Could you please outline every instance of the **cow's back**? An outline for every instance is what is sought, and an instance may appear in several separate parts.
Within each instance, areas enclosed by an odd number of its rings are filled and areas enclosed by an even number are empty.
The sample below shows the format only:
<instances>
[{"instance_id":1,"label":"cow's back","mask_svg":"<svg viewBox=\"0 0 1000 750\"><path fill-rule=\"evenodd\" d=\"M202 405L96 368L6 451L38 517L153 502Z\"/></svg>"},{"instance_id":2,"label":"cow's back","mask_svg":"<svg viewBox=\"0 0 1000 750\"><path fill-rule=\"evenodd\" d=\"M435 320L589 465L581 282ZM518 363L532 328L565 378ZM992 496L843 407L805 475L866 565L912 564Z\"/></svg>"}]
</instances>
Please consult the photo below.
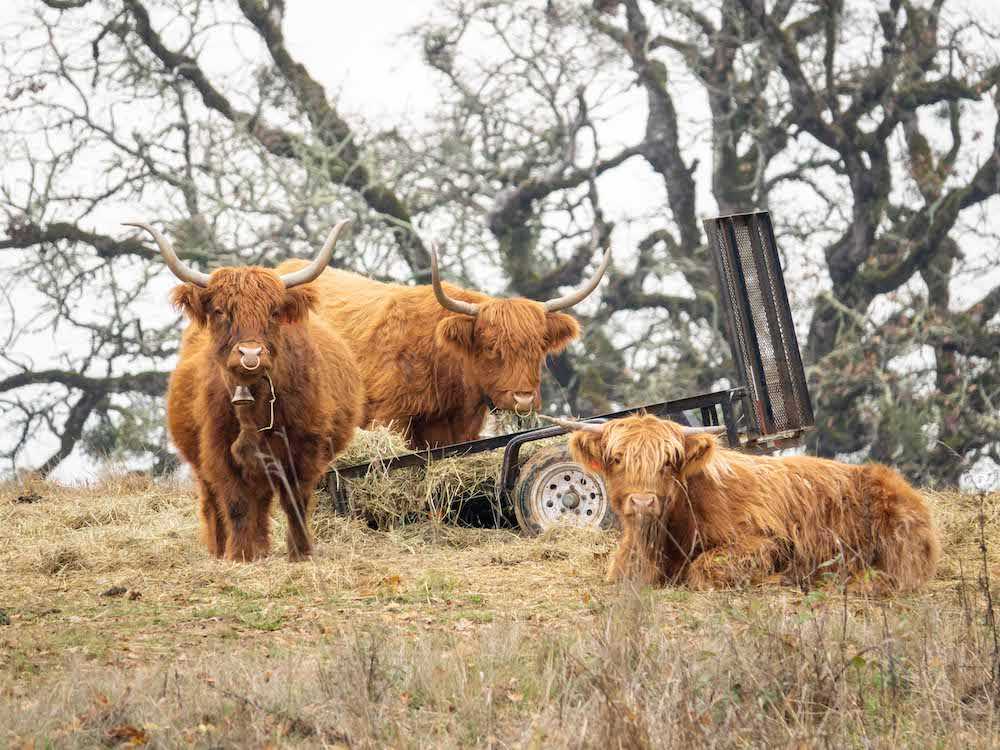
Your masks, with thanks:
<instances>
[{"instance_id":1,"label":"cow's back","mask_svg":"<svg viewBox=\"0 0 1000 750\"><path fill-rule=\"evenodd\" d=\"M440 320L455 314L442 308L428 286L410 286L376 281L351 272L328 268L313 283L319 294L318 315L348 342L358 361L365 390L367 409L359 424L367 424L372 421L395 421L404 424L432 415L460 413L466 402L478 400L465 381L462 361L436 346L434 333ZM448 295L471 302L481 302L486 295L443 284ZM275 269L284 274L301 268L306 262L292 259Z\"/></svg>"},{"instance_id":2,"label":"cow's back","mask_svg":"<svg viewBox=\"0 0 1000 750\"><path fill-rule=\"evenodd\" d=\"M929 514L921 496L895 471L877 464L853 465L811 456L770 457L749 455L722 449L718 480L700 479L691 482L691 495L699 520L699 532L718 544L757 533L788 541L794 550L794 557L810 563L834 559L846 549L857 551L871 550L886 528L894 528L903 515L908 517L910 525L925 527L931 546L934 540ZM935 554L928 554L932 569Z\"/></svg>"},{"instance_id":3,"label":"cow's back","mask_svg":"<svg viewBox=\"0 0 1000 750\"><path fill-rule=\"evenodd\" d=\"M349 441L356 426L361 424L363 417L365 393L362 375L353 349L344 336L317 313L312 313L309 322L309 335L317 346L320 361L314 371L321 381L320 386L313 396L318 402L313 412L328 414L331 421L328 427L335 454L343 449Z\"/></svg>"},{"instance_id":4,"label":"cow's back","mask_svg":"<svg viewBox=\"0 0 1000 750\"><path fill-rule=\"evenodd\" d=\"M401 285L379 282L351 272L328 268L312 284L319 293L319 305L317 311L321 318L333 326L352 345L360 341L372 327L372 321L381 317L388 306L410 289ZM308 262L296 259L282 263L276 269L279 275L303 268Z\"/></svg>"},{"instance_id":5,"label":"cow's back","mask_svg":"<svg viewBox=\"0 0 1000 750\"><path fill-rule=\"evenodd\" d=\"M696 479L691 482L693 493L699 497L703 516L716 540L738 537L748 532L747 523L756 530L801 542L803 536L810 537L820 530L841 527L845 517L857 513L861 505L861 467L809 456L776 457L753 455L722 449L719 454L718 480Z\"/></svg>"}]
</instances>

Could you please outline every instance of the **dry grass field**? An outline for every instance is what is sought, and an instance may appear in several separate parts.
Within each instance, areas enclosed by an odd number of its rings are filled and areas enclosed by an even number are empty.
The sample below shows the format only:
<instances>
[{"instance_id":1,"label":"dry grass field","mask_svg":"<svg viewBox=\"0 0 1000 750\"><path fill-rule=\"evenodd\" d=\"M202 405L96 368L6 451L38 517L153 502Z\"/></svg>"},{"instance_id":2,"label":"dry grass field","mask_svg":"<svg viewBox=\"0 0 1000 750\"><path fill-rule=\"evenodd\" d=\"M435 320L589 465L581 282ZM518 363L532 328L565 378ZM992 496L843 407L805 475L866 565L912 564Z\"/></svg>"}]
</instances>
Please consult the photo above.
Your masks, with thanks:
<instances>
[{"instance_id":1,"label":"dry grass field","mask_svg":"<svg viewBox=\"0 0 1000 750\"><path fill-rule=\"evenodd\" d=\"M881 600L847 596L833 589L806 593L786 588L707 593L605 585L601 576L614 536L575 532L527 540L511 531L463 529L427 522L384 533L321 511L316 520L318 551L312 563L288 564L280 540L270 560L248 565L215 562L199 546L191 487L111 479L91 488L71 489L44 484L0 486L0 747L514 747L986 747L1000 745L1000 686L997 633L984 582L1000 588L1000 496L928 495L946 543L939 578L921 595Z\"/></svg>"}]
</instances>

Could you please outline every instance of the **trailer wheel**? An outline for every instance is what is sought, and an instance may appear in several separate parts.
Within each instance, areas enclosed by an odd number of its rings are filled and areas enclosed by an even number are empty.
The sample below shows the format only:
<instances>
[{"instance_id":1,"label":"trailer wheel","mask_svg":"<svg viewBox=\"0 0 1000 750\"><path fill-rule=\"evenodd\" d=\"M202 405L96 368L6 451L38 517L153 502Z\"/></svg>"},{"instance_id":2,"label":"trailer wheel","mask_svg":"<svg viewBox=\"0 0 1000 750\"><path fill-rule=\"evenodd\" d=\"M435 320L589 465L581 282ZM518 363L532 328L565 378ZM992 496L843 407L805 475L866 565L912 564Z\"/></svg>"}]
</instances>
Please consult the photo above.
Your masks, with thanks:
<instances>
[{"instance_id":1,"label":"trailer wheel","mask_svg":"<svg viewBox=\"0 0 1000 750\"><path fill-rule=\"evenodd\" d=\"M557 526L570 526L609 529L614 523L615 519L603 480L573 461L566 446L556 446L537 451L521 469L512 494L513 505L518 524L524 532L533 535Z\"/></svg>"}]
</instances>

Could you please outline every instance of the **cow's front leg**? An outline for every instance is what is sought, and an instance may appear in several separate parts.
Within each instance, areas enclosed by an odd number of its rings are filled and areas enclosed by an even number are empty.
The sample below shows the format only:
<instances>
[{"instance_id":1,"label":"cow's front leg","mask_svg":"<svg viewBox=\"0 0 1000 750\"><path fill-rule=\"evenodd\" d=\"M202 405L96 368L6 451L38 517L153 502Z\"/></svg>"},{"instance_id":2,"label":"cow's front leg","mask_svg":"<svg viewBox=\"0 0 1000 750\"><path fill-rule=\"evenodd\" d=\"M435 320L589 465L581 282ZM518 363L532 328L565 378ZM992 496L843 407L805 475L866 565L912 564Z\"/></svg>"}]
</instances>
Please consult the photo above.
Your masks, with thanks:
<instances>
[{"instance_id":1,"label":"cow's front leg","mask_svg":"<svg viewBox=\"0 0 1000 750\"><path fill-rule=\"evenodd\" d=\"M288 522L286 538L288 555L291 561L303 561L312 553L313 546L310 525L313 508L313 492L322 475L328 470L334 454L334 448L330 438L316 435L301 436L296 442L298 449L294 457L294 474L284 477L279 485L279 498Z\"/></svg>"},{"instance_id":2,"label":"cow's front leg","mask_svg":"<svg viewBox=\"0 0 1000 750\"><path fill-rule=\"evenodd\" d=\"M289 560L294 562L303 561L311 555L313 546L310 528L310 521L313 509L312 495L315 487L315 481L310 484L294 487L287 485L282 486L279 493L280 502L287 518L286 544Z\"/></svg>"},{"instance_id":3,"label":"cow's front leg","mask_svg":"<svg viewBox=\"0 0 1000 750\"><path fill-rule=\"evenodd\" d=\"M697 556L687 570L686 583L693 588L703 590L731 588L753 585L758 585L771 577L780 552L779 544L772 538L763 536L752 536L737 541L707 549Z\"/></svg>"},{"instance_id":4,"label":"cow's front leg","mask_svg":"<svg viewBox=\"0 0 1000 750\"><path fill-rule=\"evenodd\" d=\"M199 479L199 507L202 531L202 537L209 551L213 556L222 557L226 550L227 534L225 522L223 516L224 510L220 505L215 493L206 481Z\"/></svg>"},{"instance_id":5,"label":"cow's front leg","mask_svg":"<svg viewBox=\"0 0 1000 750\"><path fill-rule=\"evenodd\" d=\"M270 527L269 510L273 491L268 485L263 488L249 487L240 483L233 487L233 491L224 504L227 537L224 558L233 561L249 562L268 555L270 546Z\"/></svg>"},{"instance_id":6,"label":"cow's front leg","mask_svg":"<svg viewBox=\"0 0 1000 750\"><path fill-rule=\"evenodd\" d=\"M663 583L664 575L661 564L662 554L655 544L655 540L649 539L633 518L627 517L622 519L623 531L621 540L611 561L606 577L607 582L617 582L627 580L643 585L659 585Z\"/></svg>"},{"instance_id":7,"label":"cow's front leg","mask_svg":"<svg viewBox=\"0 0 1000 750\"><path fill-rule=\"evenodd\" d=\"M234 408L240 427L240 431L237 437L230 447L230 453L236 465L244 477L249 480L259 480L265 475L265 468L262 441L254 419L252 407L241 405Z\"/></svg>"},{"instance_id":8,"label":"cow's front leg","mask_svg":"<svg viewBox=\"0 0 1000 750\"><path fill-rule=\"evenodd\" d=\"M448 445L454 442L454 432L450 420L444 418L431 421L414 420L411 424L409 443L416 450L423 450Z\"/></svg>"}]
</instances>

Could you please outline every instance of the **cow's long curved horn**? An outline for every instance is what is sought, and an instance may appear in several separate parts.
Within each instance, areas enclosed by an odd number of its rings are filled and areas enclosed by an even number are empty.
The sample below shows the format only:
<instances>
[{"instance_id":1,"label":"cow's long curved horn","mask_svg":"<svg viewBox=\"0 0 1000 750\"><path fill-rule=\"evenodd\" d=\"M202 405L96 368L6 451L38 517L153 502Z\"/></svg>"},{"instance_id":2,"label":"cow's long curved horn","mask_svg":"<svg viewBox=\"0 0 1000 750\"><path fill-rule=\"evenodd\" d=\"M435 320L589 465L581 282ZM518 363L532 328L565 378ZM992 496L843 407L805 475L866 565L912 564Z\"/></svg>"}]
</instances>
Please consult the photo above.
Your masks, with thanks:
<instances>
[{"instance_id":1,"label":"cow's long curved horn","mask_svg":"<svg viewBox=\"0 0 1000 750\"><path fill-rule=\"evenodd\" d=\"M600 265L594 275L583 285L569 294L545 302L544 306L547 312L554 312L574 306L591 294L597 287L608 267L611 257L611 249L610 244L605 252ZM591 246L596 249L599 241L596 229Z\"/></svg>"},{"instance_id":2,"label":"cow's long curved horn","mask_svg":"<svg viewBox=\"0 0 1000 750\"><path fill-rule=\"evenodd\" d=\"M433 243L430 248L432 284L435 295L440 305L448 310L474 317L478 315L479 311L479 307L477 304L451 298L445 292L442 286L439 273L437 247Z\"/></svg>"},{"instance_id":3,"label":"cow's long curved horn","mask_svg":"<svg viewBox=\"0 0 1000 750\"><path fill-rule=\"evenodd\" d=\"M350 220L346 219L337 223L330 232L326 241L312 262L308 265L296 271L281 275L280 278L286 288L290 288L310 282L317 278L329 264L335 246L342 231L350 225Z\"/></svg>"},{"instance_id":4,"label":"cow's long curved horn","mask_svg":"<svg viewBox=\"0 0 1000 750\"><path fill-rule=\"evenodd\" d=\"M719 425L714 426L681 426L683 434L687 435L698 434L720 434L726 431L727 427Z\"/></svg>"},{"instance_id":5,"label":"cow's long curved horn","mask_svg":"<svg viewBox=\"0 0 1000 750\"><path fill-rule=\"evenodd\" d=\"M602 433L604 425L577 421L557 418L545 415L539 414L539 418L553 423L571 431L584 431L598 433Z\"/></svg>"},{"instance_id":6,"label":"cow's long curved horn","mask_svg":"<svg viewBox=\"0 0 1000 750\"><path fill-rule=\"evenodd\" d=\"M192 283L200 287L207 287L210 278L210 274L203 273L186 265L177 255L170 242L159 231L149 224L141 222L125 222L124 225L143 229L151 235L157 244L164 261L168 267L180 280Z\"/></svg>"}]
</instances>

